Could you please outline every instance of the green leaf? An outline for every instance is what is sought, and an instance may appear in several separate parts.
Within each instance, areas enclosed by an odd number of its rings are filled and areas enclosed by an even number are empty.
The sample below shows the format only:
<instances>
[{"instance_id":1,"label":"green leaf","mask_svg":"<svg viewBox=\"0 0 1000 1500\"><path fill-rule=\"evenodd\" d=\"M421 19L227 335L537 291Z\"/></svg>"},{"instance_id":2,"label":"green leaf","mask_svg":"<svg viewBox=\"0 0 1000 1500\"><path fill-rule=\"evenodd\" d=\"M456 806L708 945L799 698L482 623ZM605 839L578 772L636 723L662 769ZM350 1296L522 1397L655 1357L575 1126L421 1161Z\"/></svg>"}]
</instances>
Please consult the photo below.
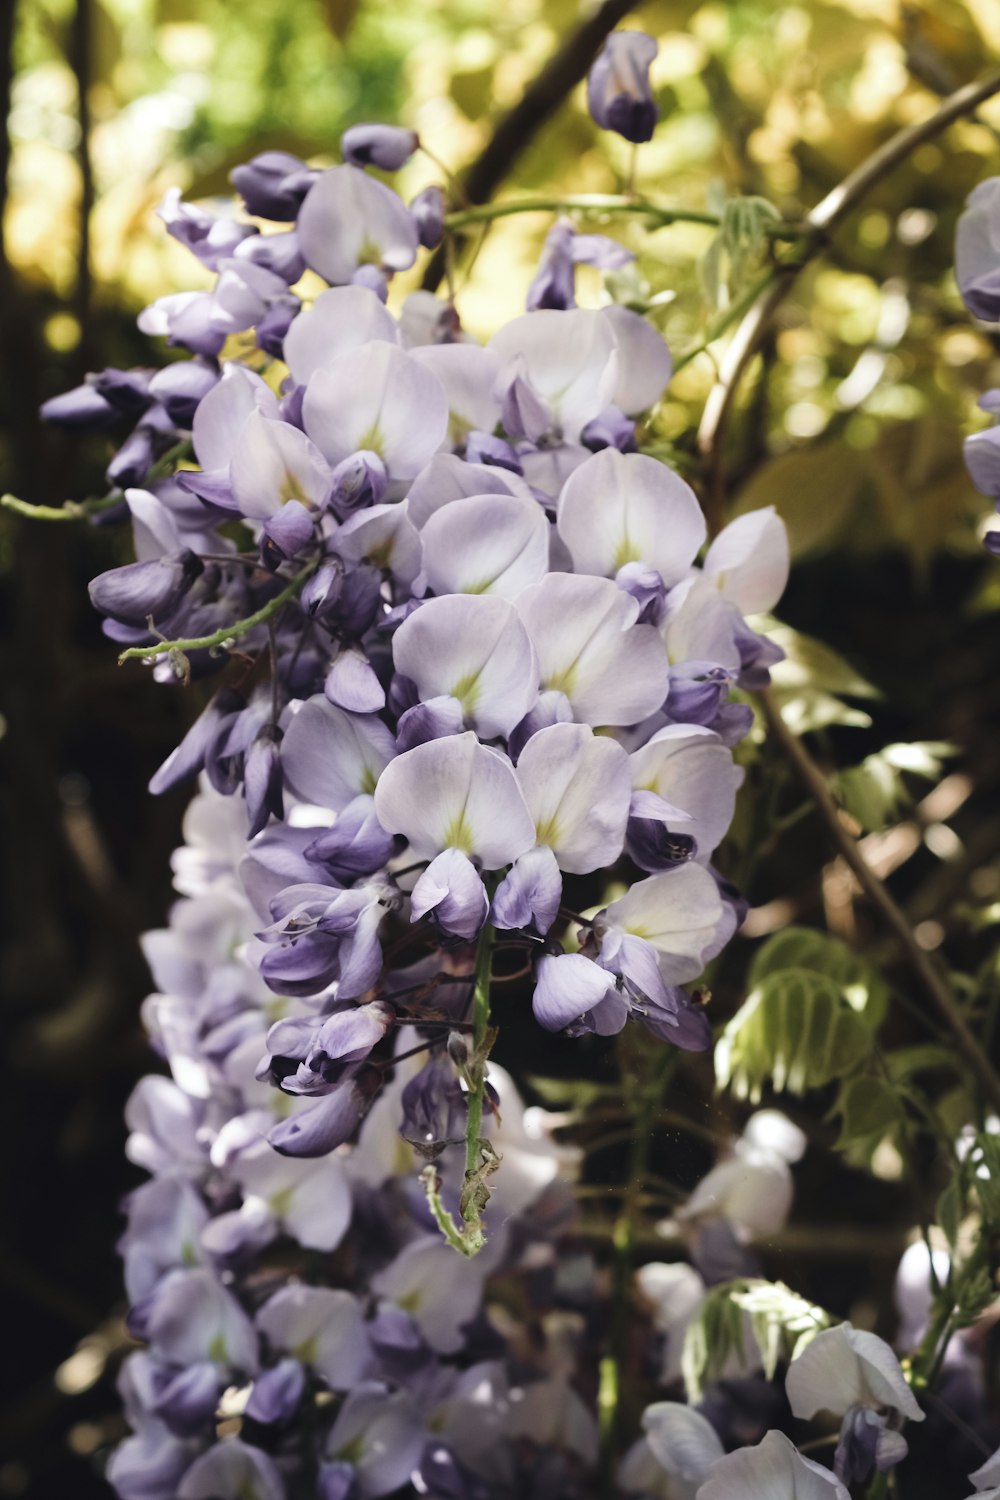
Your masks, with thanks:
<instances>
[{"instance_id":1,"label":"green leaf","mask_svg":"<svg viewBox=\"0 0 1000 1500\"><path fill-rule=\"evenodd\" d=\"M1000 1136L980 1131L965 1163L970 1182L978 1196L984 1229L988 1231L1000 1226Z\"/></svg>"},{"instance_id":2,"label":"green leaf","mask_svg":"<svg viewBox=\"0 0 1000 1500\"><path fill-rule=\"evenodd\" d=\"M832 977L806 969L786 969L769 975L758 985L726 1027L716 1045L715 1064L718 1085L731 1087L737 1096L759 1102L766 1084L798 1095L848 1075L871 1053L874 1038L871 1026L846 1000L842 986Z\"/></svg>"},{"instance_id":3,"label":"green leaf","mask_svg":"<svg viewBox=\"0 0 1000 1500\"><path fill-rule=\"evenodd\" d=\"M785 653L785 659L774 666L771 671L774 695L790 728L799 734L837 724L852 727L867 727L872 723L869 714L844 704L842 696L872 699L880 697L880 692L856 672L844 658L823 643L777 622L766 620L763 624L767 634Z\"/></svg>"},{"instance_id":4,"label":"green leaf","mask_svg":"<svg viewBox=\"0 0 1000 1500\"><path fill-rule=\"evenodd\" d=\"M751 1317L751 1325L761 1353L766 1377L772 1379L782 1358L790 1359L798 1355L819 1332L830 1326L832 1319L826 1311L779 1282L756 1281L748 1283L745 1290L736 1290L731 1299Z\"/></svg>"},{"instance_id":5,"label":"green leaf","mask_svg":"<svg viewBox=\"0 0 1000 1500\"><path fill-rule=\"evenodd\" d=\"M811 928L790 925L760 946L754 957L749 974L749 987L754 988L771 975L786 969L809 970L837 981L848 1004L857 1012L864 1015L872 1026L877 1026L884 1017L888 1004L888 988L873 964L838 938Z\"/></svg>"},{"instance_id":6,"label":"green leaf","mask_svg":"<svg viewBox=\"0 0 1000 1500\"><path fill-rule=\"evenodd\" d=\"M564 1108L583 1109L601 1100L608 1099L621 1100L621 1088L619 1084L612 1085L595 1083L584 1080L551 1078L528 1074L524 1080L547 1104Z\"/></svg>"},{"instance_id":7,"label":"green leaf","mask_svg":"<svg viewBox=\"0 0 1000 1500\"><path fill-rule=\"evenodd\" d=\"M921 1072L948 1070L960 1077L965 1077L965 1067L956 1053L945 1046L932 1043L924 1043L897 1049L884 1055L887 1071L893 1081L900 1082Z\"/></svg>"},{"instance_id":8,"label":"green leaf","mask_svg":"<svg viewBox=\"0 0 1000 1500\"><path fill-rule=\"evenodd\" d=\"M941 742L917 742L908 744L892 744L869 756L858 766L840 771L838 778L840 797L847 809L866 830L875 831L883 829L912 799L902 776L904 771L935 781L942 773L944 759L955 753L953 747Z\"/></svg>"},{"instance_id":9,"label":"green leaf","mask_svg":"<svg viewBox=\"0 0 1000 1500\"><path fill-rule=\"evenodd\" d=\"M955 1250L964 1211L964 1196L960 1172L956 1171L939 1197L937 1202L935 1216L938 1223L944 1231L950 1247Z\"/></svg>"},{"instance_id":10,"label":"green leaf","mask_svg":"<svg viewBox=\"0 0 1000 1500\"><path fill-rule=\"evenodd\" d=\"M681 1362L688 1400L693 1404L702 1398L705 1387L725 1373L749 1369L754 1358L747 1334L752 1334L768 1378L772 1378L779 1363L802 1351L815 1335L831 1324L830 1315L783 1284L757 1279L737 1279L709 1290L687 1329Z\"/></svg>"},{"instance_id":11,"label":"green leaf","mask_svg":"<svg viewBox=\"0 0 1000 1500\"><path fill-rule=\"evenodd\" d=\"M839 1150L859 1150L867 1157L880 1141L905 1119L905 1112L899 1096L887 1081L877 1076L864 1075L846 1079L833 1111L842 1116L841 1130L836 1145Z\"/></svg>"},{"instance_id":12,"label":"green leaf","mask_svg":"<svg viewBox=\"0 0 1000 1500\"><path fill-rule=\"evenodd\" d=\"M748 1372L750 1363L745 1357L745 1326L743 1310L734 1302L732 1295L734 1287L743 1289L748 1283L736 1282L713 1288L706 1295L686 1331L681 1360L682 1373L689 1401L693 1403L702 1399L706 1385L717 1379L726 1366L734 1362Z\"/></svg>"}]
</instances>

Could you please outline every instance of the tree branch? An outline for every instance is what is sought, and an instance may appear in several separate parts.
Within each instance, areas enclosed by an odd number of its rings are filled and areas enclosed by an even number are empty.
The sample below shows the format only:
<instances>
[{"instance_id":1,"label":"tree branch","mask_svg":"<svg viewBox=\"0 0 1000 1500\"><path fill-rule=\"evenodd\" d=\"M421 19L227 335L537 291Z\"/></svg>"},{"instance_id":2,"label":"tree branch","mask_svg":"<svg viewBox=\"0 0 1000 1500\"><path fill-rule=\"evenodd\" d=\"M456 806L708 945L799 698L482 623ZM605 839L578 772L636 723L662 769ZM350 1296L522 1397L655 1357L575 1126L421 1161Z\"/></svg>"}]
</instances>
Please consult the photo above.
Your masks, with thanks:
<instances>
[{"instance_id":1,"label":"tree branch","mask_svg":"<svg viewBox=\"0 0 1000 1500\"><path fill-rule=\"evenodd\" d=\"M786 724L770 690L754 695L770 732L781 746L816 806L838 852L855 875L865 895L878 910L900 949L992 1105L1000 1109L1000 1079L971 1029L949 985L927 954L918 944L903 912L863 855L857 842L845 828L837 805L822 774L799 739Z\"/></svg>"},{"instance_id":2,"label":"tree branch","mask_svg":"<svg viewBox=\"0 0 1000 1500\"><path fill-rule=\"evenodd\" d=\"M553 54L518 102L499 122L492 137L481 154L460 177L465 197L470 205L485 203L510 171L535 134L585 77L605 38L634 6L634 0L604 0L603 4L569 36L564 44ZM422 285L426 289L435 291L445 273L446 257L442 246L433 255L425 271Z\"/></svg>"},{"instance_id":3,"label":"tree branch","mask_svg":"<svg viewBox=\"0 0 1000 1500\"><path fill-rule=\"evenodd\" d=\"M928 119L900 130L820 201L806 217L804 228L814 236L799 255L777 267L744 318L720 361L717 378L708 396L697 435L698 451L708 459L717 458L721 436L741 379L776 311L802 269L822 245L824 239L858 204L867 193L924 142L932 138L957 119L975 110L980 103L1000 92L1000 73L994 73L953 93ZM717 513L716 473L709 473L706 509Z\"/></svg>"}]
</instances>

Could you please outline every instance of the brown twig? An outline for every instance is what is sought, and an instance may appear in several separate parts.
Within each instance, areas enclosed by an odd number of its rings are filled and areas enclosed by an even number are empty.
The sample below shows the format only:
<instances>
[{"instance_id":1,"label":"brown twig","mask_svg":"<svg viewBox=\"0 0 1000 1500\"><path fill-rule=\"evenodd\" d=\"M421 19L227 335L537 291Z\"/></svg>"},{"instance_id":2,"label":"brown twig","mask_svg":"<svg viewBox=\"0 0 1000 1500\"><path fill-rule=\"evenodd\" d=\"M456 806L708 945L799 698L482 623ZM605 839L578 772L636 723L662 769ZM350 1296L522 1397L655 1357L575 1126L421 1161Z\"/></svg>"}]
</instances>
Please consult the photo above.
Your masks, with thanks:
<instances>
[{"instance_id":1,"label":"brown twig","mask_svg":"<svg viewBox=\"0 0 1000 1500\"><path fill-rule=\"evenodd\" d=\"M605 0L598 9L575 30L551 57L517 102L499 122L490 140L480 155L460 177L462 188L468 204L482 204L490 198L542 126L586 75L604 39L633 8L634 0ZM435 290L445 274L446 262L444 248L440 247L428 263L423 280L424 289Z\"/></svg>"},{"instance_id":2,"label":"brown twig","mask_svg":"<svg viewBox=\"0 0 1000 1500\"><path fill-rule=\"evenodd\" d=\"M856 207L866 194L923 143L935 136L957 119L974 111L979 104L1000 92L1000 73L994 73L955 92L927 119L897 132L828 194L806 215L805 230L808 235L803 253L776 266L769 281L748 310L719 363L717 376L707 398L697 436L697 448L707 461L706 508L711 522L719 522L720 440L743 373L754 356L776 310L801 271L836 226Z\"/></svg>"},{"instance_id":3,"label":"brown twig","mask_svg":"<svg viewBox=\"0 0 1000 1500\"><path fill-rule=\"evenodd\" d=\"M863 855L858 843L845 827L838 807L824 777L797 736L787 726L770 691L766 690L755 696L770 732L781 746L797 774L813 800L839 854L855 876L868 899L878 910L910 966L992 1105L1000 1109L1000 1079L970 1028L950 987L926 952L921 949L903 912Z\"/></svg>"}]
</instances>

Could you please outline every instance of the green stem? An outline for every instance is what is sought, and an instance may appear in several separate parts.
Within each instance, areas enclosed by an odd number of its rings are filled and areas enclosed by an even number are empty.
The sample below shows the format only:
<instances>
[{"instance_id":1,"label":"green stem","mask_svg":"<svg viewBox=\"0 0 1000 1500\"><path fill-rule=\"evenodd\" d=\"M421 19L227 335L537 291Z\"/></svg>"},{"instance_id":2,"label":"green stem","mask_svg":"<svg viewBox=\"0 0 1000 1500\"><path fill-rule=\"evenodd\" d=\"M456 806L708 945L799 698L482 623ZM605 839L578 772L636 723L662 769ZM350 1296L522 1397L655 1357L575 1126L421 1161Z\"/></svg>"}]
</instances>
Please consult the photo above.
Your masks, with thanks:
<instances>
[{"instance_id":1,"label":"green stem","mask_svg":"<svg viewBox=\"0 0 1000 1500\"><path fill-rule=\"evenodd\" d=\"M208 636L160 642L154 646L139 646L126 649L118 657L119 665L133 659L145 662L159 656L175 652L185 653L190 651L222 647L237 640L258 626L267 622L299 593L307 580L317 568L319 561L318 557L308 563L283 590L252 615L231 623Z\"/></svg>"},{"instance_id":2,"label":"green stem","mask_svg":"<svg viewBox=\"0 0 1000 1500\"><path fill-rule=\"evenodd\" d=\"M35 505L9 493L0 496L0 506L33 520L52 522L76 522L104 512L121 503L124 498L122 492L115 490L101 497L91 497L78 502L69 500L59 507ZM192 450L191 442L185 439L170 448L150 469L144 481L147 485L171 471L175 463L191 454Z\"/></svg>"},{"instance_id":3,"label":"green stem","mask_svg":"<svg viewBox=\"0 0 1000 1500\"><path fill-rule=\"evenodd\" d=\"M664 207L628 194L583 194L577 195L515 198L473 206L446 214L444 223L447 229L454 232L473 224L486 223L509 216L530 213L574 213L588 215L630 214L653 220L659 226L686 223L718 229L720 225L719 217L708 212ZM776 222L765 230L769 237L778 240L797 240L803 236L802 225Z\"/></svg>"},{"instance_id":4,"label":"green stem","mask_svg":"<svg viewBox=\"0 0 1000 1500\"><path fill-rule=\"evenodd\" d=\"M480 1145L486 1069L486 1057L484 1050L489 1027L491 971L495 929L488 921L480 934L476 963L472 1019L473 1023L473 1060L470 1070L471 1085L468 1100L468 1113L466 1135L466 1183L479 1171L481 1152ZM479 1219L479 1212L468 1202L463 1209L463 1218L468 1224Z\"/></svg>"},{"instance_id":5,"label":"green stem","mask_svg":"<svg viewBox=\"0 0 1000 1500\"><path fill-rule=\"evenodd\" d=\"M675 361L673 371L674 376L689 363L704 352L734 324L744 317L762 292L770 283L774 273L770 268L750 284L739 298L713 320L703 338L698 344Z\"/></svg>"}]
</instances>

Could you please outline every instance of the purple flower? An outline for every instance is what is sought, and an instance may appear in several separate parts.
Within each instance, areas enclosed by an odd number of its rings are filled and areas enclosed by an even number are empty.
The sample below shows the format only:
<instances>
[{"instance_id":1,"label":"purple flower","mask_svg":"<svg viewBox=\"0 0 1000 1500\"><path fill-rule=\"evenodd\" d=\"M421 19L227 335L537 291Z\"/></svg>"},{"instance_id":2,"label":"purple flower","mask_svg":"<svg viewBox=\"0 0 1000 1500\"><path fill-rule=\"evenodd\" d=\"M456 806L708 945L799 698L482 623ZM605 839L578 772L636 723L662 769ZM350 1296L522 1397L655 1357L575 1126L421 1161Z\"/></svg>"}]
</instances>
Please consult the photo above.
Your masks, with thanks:
<instances>
[{"instance_id":1,"label":"purple flower","mask_svg":"<svg viewBox=\"0 0 1000 1500\"><path fill-rule=\"evenodd\" d=\"M388 172L394 172L403 167L419 146L419 139L416 132L403 128L374 123L351 126L341 137L341 150L345 162L357 167L373 166Z\"/></svg>"},{"instance_id":2,"label":"purple flower","mask_svg":"<svg viewBox=\"0 0 1000 1500\"><path fill-rule=\"evenodd\" d=\"M188 549L180 553L153 561L131 563L98 575L89 585L90 598L95 608L114 619L127 624L142 625L150 618L159 622L169 617L177 608L203 570L203 565L198 557Z\"/></svg>"},{"instance_id":3,"label":"purple flower","mask_svg":"<svg viewBox=\"0 0 1000 1500\"><path fill-rule=\"evenodd\" d=\"M980 182L969 196L965 210L958 220L955 244L955 272L960 292L969 310L975 317L990 323L1000 321L1000 176Z\"/></svg>"},{"instance_id":4,"label":"purple flower","mask_svg":"<svg viewBox=\"0 0 1000 1500\"><path fill-rule=\"evenodd\" d=\"M249 162L236 167L230 175L230 180L243 197L249 212L257 217L284 222L294 221L310 188L320 174L292 155L278 151L269 151L256 156Z\"/></svg>"},{"instance_id":5,"label":"purple flower","mask_svg":"<svg viewBox=\"0 0 1000 1500\"><path fill-rule=\"evenodd\" d=\"M608 36L588 75L587 96L591 115L601 128L614 131L633 144L651 140L660 112L652 96L649 79L649 69L658 51L658 43L647 34L635 31L615 31Z\"/></svg>"},{"instance_id":6,"label":"purple flower","mask_svg":"<svg viewBox=\"0 0 1000 1500\"><path fill-rule=\"evenodd\" d=\"M481 877L466 855L456 848L448 848L435 857L419 877L411 894L411 920L416 921L430 915L436 928L444 935L474 941L485 923L489 910L489 899Z\"/></svg>"},{"instance_id":7,"label":"purple flower","mask_svg":"<svg viewBox=\"0 0 1000 1500\"><path fill-rule=\"evenodd\" d=\"M441 188L433 185L420 192L410 203L410 211L417 225L420 244L426 249L435 249L443 237L446 206L445 196Z\"/></svg>"}]
</instances>

